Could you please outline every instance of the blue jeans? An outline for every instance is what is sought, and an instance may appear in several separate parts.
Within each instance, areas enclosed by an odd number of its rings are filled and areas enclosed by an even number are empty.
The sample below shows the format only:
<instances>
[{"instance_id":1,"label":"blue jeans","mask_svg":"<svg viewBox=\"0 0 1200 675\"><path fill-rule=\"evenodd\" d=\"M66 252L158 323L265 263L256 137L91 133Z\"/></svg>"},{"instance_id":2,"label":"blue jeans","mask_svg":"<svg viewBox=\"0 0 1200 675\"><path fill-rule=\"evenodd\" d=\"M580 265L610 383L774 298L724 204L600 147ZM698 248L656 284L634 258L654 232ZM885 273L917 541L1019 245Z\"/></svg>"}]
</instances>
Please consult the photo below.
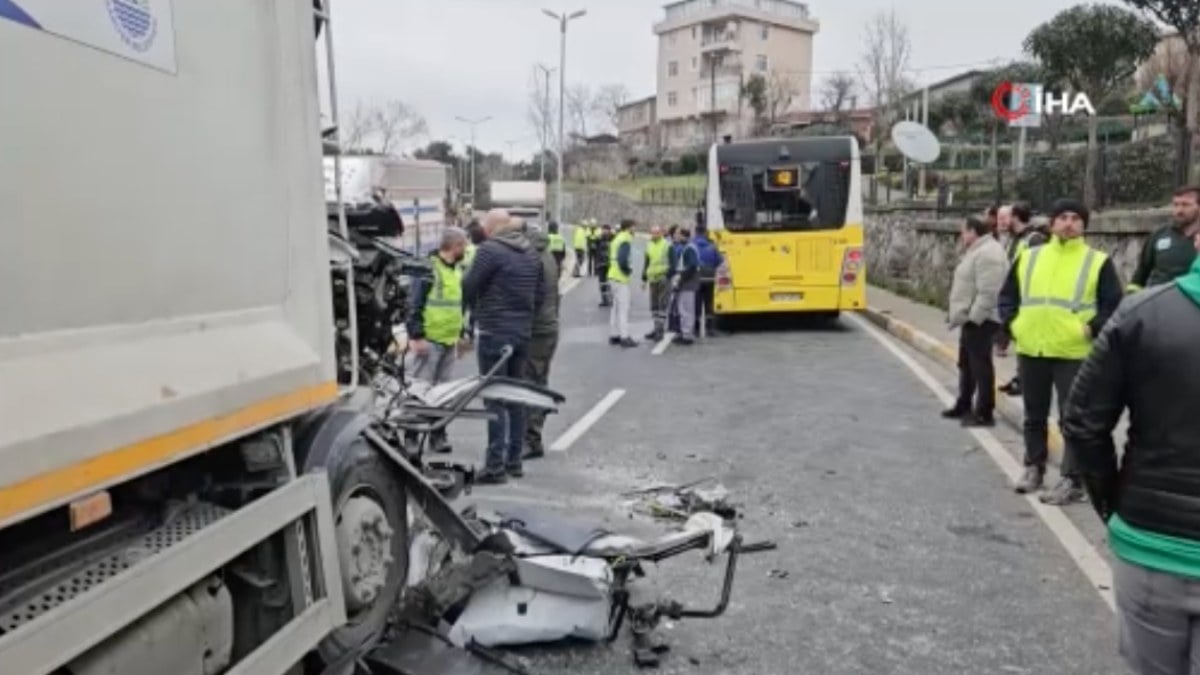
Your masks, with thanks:
<instances>
[{"instance_id":1,"label":"blue jeans","mask_svg":"<svg viewBox=\"0 0 1200 675\"><path fill-rule=\"evenodd\" d=\"M521 468L524 438L526 431L526 412L524 406L485 400L486 409L496 414L496 419L488 422L488 437L484 471L494 475ZM508 339L482 333L478 336L477 355L481 375L488 373L500 359L503 348L507 346L514 350L506 364L497 371L497 375L517 379L524 379L529 346L528 341Z\"/></svg>"}]
</instances>

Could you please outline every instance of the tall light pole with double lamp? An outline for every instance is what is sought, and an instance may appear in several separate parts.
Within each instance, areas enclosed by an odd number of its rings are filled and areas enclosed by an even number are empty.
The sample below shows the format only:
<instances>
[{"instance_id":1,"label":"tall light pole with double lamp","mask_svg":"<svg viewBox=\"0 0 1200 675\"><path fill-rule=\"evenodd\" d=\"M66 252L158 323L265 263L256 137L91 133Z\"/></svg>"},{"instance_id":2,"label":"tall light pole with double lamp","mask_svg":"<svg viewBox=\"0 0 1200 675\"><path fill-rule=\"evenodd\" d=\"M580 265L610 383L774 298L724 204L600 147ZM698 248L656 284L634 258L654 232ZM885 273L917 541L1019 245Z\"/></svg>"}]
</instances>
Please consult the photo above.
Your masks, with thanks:
<instances>
[{"instance_id":1,"label":"tall light pole with double lamp","mask_svg":"<svg viewBox=\"0 0 1200 675\"><path fill-rule=\"evenodd\" d=\"M564 126L565 114L565 92L566 40L568 23L572 20L580 18L586 15L586 10L580 10L567 14L560 14L550 10L542 9L544 14L559 23L560 29L560 60L559 73L560 77L557 158L558 171L556 185L556 199L555 222L562 223L563 209L563 181L564 167L563 158L565 146L565 130Z\"/></svg>"},{"instance_id":2,"label":"tall light pole with double lamp","mask_svg":"<svg viewBox=\"0 0 1200 675\"><path fill-rule=\"evenodd\" d=\"M493 119L489 116L477 119L469 119L461 117L455 117L458 121L470 126L470 144L468 151L470 162L470 189L472 208L476 207L476 170L475 155L477 154L476 141L476 127L481 124Z\"/></svg>"}]
</instances>

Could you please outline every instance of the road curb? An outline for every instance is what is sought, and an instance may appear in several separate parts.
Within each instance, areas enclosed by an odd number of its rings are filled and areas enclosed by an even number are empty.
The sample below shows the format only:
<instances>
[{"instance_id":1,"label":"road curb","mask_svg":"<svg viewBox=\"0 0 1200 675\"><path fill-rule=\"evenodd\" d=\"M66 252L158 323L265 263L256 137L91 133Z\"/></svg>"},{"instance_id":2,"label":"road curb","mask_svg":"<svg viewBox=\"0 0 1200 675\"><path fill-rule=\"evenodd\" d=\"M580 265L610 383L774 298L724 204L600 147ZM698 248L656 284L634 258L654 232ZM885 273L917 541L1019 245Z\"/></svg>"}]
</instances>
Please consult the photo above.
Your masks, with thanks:
<instances>
[{"instance_id":1,"label":"road curb","mask_svg":"<svg viewBox=\"0 0 1200 675\"><path fill-rule=\"evenodd\" d=\"M955 348L933 337L902 320L896 318L889 313L869 308L863 309L861 315L875 325L917 350L953 370L957 370L958 354ZM1000 418L1020 432L1023 428L1024 418L1023 409L1009 400L1006 394L997 391L996 406ZM1048 443L1051 462L1057 465L1061 464L1064 442L1057 425L1051 424L1049 428Z\"/></svg>"}]
</instances>

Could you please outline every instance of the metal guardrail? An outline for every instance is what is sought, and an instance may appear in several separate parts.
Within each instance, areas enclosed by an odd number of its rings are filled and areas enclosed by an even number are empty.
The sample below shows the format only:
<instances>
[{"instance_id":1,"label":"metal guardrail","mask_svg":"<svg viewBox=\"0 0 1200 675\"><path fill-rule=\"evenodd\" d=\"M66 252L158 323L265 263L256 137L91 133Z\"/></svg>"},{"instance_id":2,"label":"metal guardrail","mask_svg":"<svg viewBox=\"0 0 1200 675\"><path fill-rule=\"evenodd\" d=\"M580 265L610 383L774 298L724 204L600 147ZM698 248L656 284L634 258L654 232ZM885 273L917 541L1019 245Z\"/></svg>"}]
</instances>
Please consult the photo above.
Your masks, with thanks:
<instances>
[{"instance_id":1,"label":"metal guardrail","mask_svg":"<svg viewBox=\"0 0 1200 675\"><path fill-rule=\"evenodd\" d=\"M696 206L704 200L704 189L700 187L672 187L670 188L645 188L641 190L641 202L647 204L685 206Z\"/></svg>"}]
</instances>

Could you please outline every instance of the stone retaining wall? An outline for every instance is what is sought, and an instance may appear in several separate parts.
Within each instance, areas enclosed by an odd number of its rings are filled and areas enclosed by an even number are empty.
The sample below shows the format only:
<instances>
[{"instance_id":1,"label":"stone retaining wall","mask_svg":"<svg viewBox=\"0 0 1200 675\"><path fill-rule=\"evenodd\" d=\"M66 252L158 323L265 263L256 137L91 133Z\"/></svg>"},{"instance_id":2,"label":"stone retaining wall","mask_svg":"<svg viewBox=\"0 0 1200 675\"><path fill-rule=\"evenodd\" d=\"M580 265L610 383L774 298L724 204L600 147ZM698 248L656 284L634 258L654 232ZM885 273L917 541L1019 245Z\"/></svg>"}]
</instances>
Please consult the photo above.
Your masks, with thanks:
<instances>
[{"instance_id":1,"label":"stone retaining wall","mask_svg":"<svg viewBox=\"0 0 1200 675\"><path fill-rule=\"evenodd\" d=\"M888 288L916 300L941 307L946 307L953 271L960 254L959 231L964 218L937 218L929 211L881 209L866 214L866 247L869 278L872 284ZM1093 214L1086 236L1089 242L1112 256L1123 279L1127 280L1135 269L1142 245L1149 233L1171 222L1169 210L1164 209L1136 211L1112 211Z\"/></svg>"},{"instance_id":2,"label":"stone retaining wall","mask_svg":"<svg viewBox=\"0 0 1200 675\"><path fill-rule=\"evenodd\" d=\"M656 224L667 226L673 225L692 226L695 221L695 207L649 204L633 200L617 193L602 190L574 188L568 192L564 210L564 220L568 223L574 223L586 218L595 218L598 222L615 224L626 218L632 218L643 228Z\"/></svg>"}]
</instances>

